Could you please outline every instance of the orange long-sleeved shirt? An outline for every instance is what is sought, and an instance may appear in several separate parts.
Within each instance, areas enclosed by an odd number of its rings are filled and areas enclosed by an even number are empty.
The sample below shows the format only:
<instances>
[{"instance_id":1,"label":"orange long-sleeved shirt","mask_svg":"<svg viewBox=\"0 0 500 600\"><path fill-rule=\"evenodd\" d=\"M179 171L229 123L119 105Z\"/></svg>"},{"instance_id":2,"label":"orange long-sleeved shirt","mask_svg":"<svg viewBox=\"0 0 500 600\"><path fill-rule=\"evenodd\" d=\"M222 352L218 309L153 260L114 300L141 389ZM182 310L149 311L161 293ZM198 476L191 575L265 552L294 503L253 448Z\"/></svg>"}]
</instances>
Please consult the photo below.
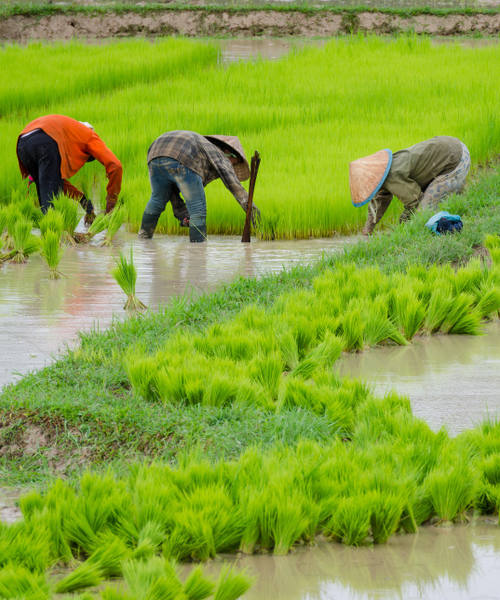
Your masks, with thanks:
<instances>
[{"instance_id":1,"label":"orange long-sleeved shirt","mask_svg":"<svg viewBox=\"0 0 500 600\"><path fill-rule=\"evenodd\" d=\"M34 120L25 127L20 135L27 133L39 128L57 142L61 158L61 176L64 180L75 174L87 161L90 156L94 157L105 167L108 180L107 191L108 197L116 198L120 192L122 177L122 164L95 132L75 119L61 115L47 115ZM24 178L29 174L19 160L20 169Z\"/></svg>"}]
</instances>

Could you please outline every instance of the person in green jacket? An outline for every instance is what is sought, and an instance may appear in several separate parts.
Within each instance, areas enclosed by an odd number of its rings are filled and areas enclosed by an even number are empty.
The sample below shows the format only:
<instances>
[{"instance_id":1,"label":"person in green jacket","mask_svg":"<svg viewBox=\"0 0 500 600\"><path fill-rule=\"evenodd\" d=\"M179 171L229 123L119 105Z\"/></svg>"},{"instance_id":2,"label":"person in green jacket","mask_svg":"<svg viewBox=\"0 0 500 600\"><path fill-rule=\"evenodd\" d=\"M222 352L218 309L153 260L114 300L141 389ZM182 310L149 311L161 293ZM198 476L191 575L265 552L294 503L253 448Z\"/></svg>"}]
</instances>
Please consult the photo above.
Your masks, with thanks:
<instances>
[{"instance_id":1,"label":"person in green jacket","mask_svg":"<svg viewBox=\"0 0 500 600\"><path fill-rule=\"evenodd\" d=\"M357 207L368 204L368 215L362 233L369 236L386 211L395 195L403 203L404 209L400 217L400 222L406 222L416 210L429 209L436 210L440 201L451 193L458 193L463 189L470 166L470 155L468 149L459 139L448 136L437 136L394 153L388 148L350 163L349 169L350 187L352 202Z\"/></svg>"}]
</instances>

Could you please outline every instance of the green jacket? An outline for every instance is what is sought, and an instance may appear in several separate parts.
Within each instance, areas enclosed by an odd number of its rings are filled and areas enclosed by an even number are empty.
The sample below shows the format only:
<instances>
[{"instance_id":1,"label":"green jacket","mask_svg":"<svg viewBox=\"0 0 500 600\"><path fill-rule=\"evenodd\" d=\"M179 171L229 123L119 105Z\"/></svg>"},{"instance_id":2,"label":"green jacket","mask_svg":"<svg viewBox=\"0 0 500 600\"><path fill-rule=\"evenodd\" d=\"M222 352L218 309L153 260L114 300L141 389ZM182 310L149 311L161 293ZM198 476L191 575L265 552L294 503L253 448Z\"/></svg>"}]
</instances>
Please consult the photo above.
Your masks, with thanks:
<instances>
[{"instance_id":1,"label":"green jacket","mask_svg":"<svg viewBox=\"0 0 500 600\"><path fill-rule=\"evenodd\" d=\"M368 217L365 227L371 231L386 211L393 197L395 196L406 206L403 214L413 212L417 207L424 192L430 182L438 176L451 172L456 168L462 158L462 144L459 139L448 136L436 136L393 154L393 159L389 173L377 195L370 202L368 206Z\"/></svg>"}]
</instances>

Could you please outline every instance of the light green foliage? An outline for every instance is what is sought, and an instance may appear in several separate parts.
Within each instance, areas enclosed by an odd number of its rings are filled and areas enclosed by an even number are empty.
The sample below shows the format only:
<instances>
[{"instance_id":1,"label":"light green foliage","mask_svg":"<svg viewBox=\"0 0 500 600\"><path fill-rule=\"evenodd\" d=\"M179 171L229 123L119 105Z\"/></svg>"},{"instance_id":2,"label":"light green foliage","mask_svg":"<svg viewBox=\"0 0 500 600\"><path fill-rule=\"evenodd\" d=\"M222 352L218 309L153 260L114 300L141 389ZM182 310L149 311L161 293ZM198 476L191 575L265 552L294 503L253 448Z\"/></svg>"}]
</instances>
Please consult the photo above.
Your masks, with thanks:
<instances>
[{"instance_id":1,"label":"light green foliage","mask_svg":"<svg viewBox=\"0 0 500 600\"><path fill-rule=\"evenodd\" d=\"M471 505L474 497L474 482L473 473L468 465L453 464L447 463L446 465L431 472L428 478L427 485L434 508L436 513L439 518L445 521L451 521L462 515Z\"/></svg>"},{"instance_id":2,"label":"light green foliage","mask_svg":"<svg viewBox=\"0 0 500 600\"><path fill-rule=\"evenodd\" d=\"M55 210L48 210L46 214L40 219L39 224L40 231L42 236L45 236L48 231L58 232L56 233L62 234L64 227L64 217L61 211Z\"/></svg>"},{"instance_id":3,"label":"light green foliage","mask_svg":"<svg viewBox=\"0 0 500 600\"><path fill-rule=\"evenodd\" d=\"M39 239L35 236L31 234L32 222L21 218L16 223L13 228L12 238L13 244L13 253L12 258L13 262L26 262L28 256L39 250L40 243Z\"/></svg>"},{"instance_id":4,"label":"light green foliage","mask_svg":"<svg viewBox=\"0 0 500 600\"><path fill-rule=\"evenodd\" d=\"M129 310L141 310L146 308L144 304L136 297L135 290L137 275L136 269L133 262L133 250L131 247L130 252L130 258L129 262L121 252L112 273L112 274L115 279L127 296L127 300L124 306L124 309Z\"/></svg>"},{"instance_id":5,"label":"light green foliage","mask_svg":"<svg viewBox=\"0 0 500 600\"><path fill-rule=\"evenodd\" d=\"M117 206L109 215L107 222L106 232L105 236L104 245L110 245L113 238L116 234L122 225L125 221L126 217L126 209L122 206Z\"/></svg>"},{"instance_id":6,"label":"light green foliage","mask_svg":"<svg viewBox=\"0 0 500 600\"><path fill-rule=\"evenodd\" d=\"M214 600L236 600L242 596L251 586L254 580L243 572L237 572L233 569L227 567L222 569L218 582L216 592L214 596Z\"/></svg>"},{"instance_id":7,"label":"light green foliage","mask_svg":"<svg viewBox=\"0 0 500 600\"><path fill-rule=\"evenodd\" d=\"M46 261L49 268L50 278L55 279L59 278L61 275L57 269L64 251L60 244L61 236L61 232L48 229L41 239L41 252ZM55 212L54 210L49 212Z\"/></svg>"},{"instance_id":8,"label":"light green foliage","mask_svg":"<svg viewBox=\"0 0 500 600\"><path fill-rule=\"evenodd\" d=\"M59 196L53 199L53 209L62 215L63 223L63 229L64 239L70 244L74 244L73 234L79 220L78 213L78 206L76 201L62 194L59 195Z\"/></svg>"},{"instance_id":9,"label":"light green foliage","mask_svg":"<svg viewBox=\"0 0 500 600\"><path fill-rule=\"evenodd\" d=\"M10 565L0 570L0 598L5 599L10 599L17 598L25 600L48 600L50 596L47 583L44 576L39 574L33 573L25 567L19 566Z\"/></svg>"},{"instance_id":10,"label":"light green foliage","mask_svg":"<svg viewBox=\"0 0 500 600\"><path fill-rule=\"evenodd\" d=\"M263 158L254 198L263 215L259 234L264 238L307 237L359 230L367 211L351 206L348 182L348 162L386 147L396 151L444 131L465 141L475 166L500 152L500 129L495 116L500 110L497 88L500 48L494 44L476 48L462 47L454 43L435 45L428 39L411 35L390 39L372 36L335 39L320 47L298 50L278 60L218 65L216 45L170 39L162 41L119 40L90 48L77 42L4 47L0 56L0 68L7 83L0 97L2 111L1 138L14 140L27 122L43 112L65 114L91 122L100 136L123 163L127 217L133 229L137 229L150 192L146 163L147 148L165 130L187 129L203 133L227 133L239 136L248 156L257 148ZM243 212L220 181L207 185L208 233L241 233ZM7 146L1 151L0 195L9 199L12 190L22 185L15 155ZM97 162L85 166L74 178L76 185L91 182L103 169ZM180 232L169 206L160 219L157 231ZM384 220L387 224L400 209L396 200ZM18 84L18 75L28 63L31 76ZM100 186L101 201L106 191Z\"/></svg>"}]
</instances>

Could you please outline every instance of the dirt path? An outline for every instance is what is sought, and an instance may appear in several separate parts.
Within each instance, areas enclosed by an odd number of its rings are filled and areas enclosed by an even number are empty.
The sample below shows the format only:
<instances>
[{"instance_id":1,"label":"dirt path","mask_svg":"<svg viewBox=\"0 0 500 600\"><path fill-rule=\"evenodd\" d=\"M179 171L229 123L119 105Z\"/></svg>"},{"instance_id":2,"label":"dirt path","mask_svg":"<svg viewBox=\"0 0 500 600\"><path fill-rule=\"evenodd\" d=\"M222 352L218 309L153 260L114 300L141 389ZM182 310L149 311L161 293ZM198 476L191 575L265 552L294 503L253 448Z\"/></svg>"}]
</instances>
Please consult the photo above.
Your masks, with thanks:
<instances>
[{"instance_id":1,"label":"dirt path","mask_svg":"<svg viewBox=\"0 0 500 600\"><path fill-rule=\"evenodd\" d=\"M140 35L153 36L168 35L201 36L223 35L244 37L253 36L317 36L324 37L353 32L370 32L380 34L411 31L418 34L449 35L480 33L484 35L495 35L500 33L500 14L450 15L419 15L404 17L393 14L369 12L335 14L326 11L307 14L297 11L278 11L260 10L245 12L211 12L206 10L153 11L146 14L128 13L118 14L112 13L91 15L77 14L63 14L40 17L34 16L13 16L0 21L0 40L24 42L34 39L70 39L74 37L102 38Z\"/></svg>"}]
</instances>

